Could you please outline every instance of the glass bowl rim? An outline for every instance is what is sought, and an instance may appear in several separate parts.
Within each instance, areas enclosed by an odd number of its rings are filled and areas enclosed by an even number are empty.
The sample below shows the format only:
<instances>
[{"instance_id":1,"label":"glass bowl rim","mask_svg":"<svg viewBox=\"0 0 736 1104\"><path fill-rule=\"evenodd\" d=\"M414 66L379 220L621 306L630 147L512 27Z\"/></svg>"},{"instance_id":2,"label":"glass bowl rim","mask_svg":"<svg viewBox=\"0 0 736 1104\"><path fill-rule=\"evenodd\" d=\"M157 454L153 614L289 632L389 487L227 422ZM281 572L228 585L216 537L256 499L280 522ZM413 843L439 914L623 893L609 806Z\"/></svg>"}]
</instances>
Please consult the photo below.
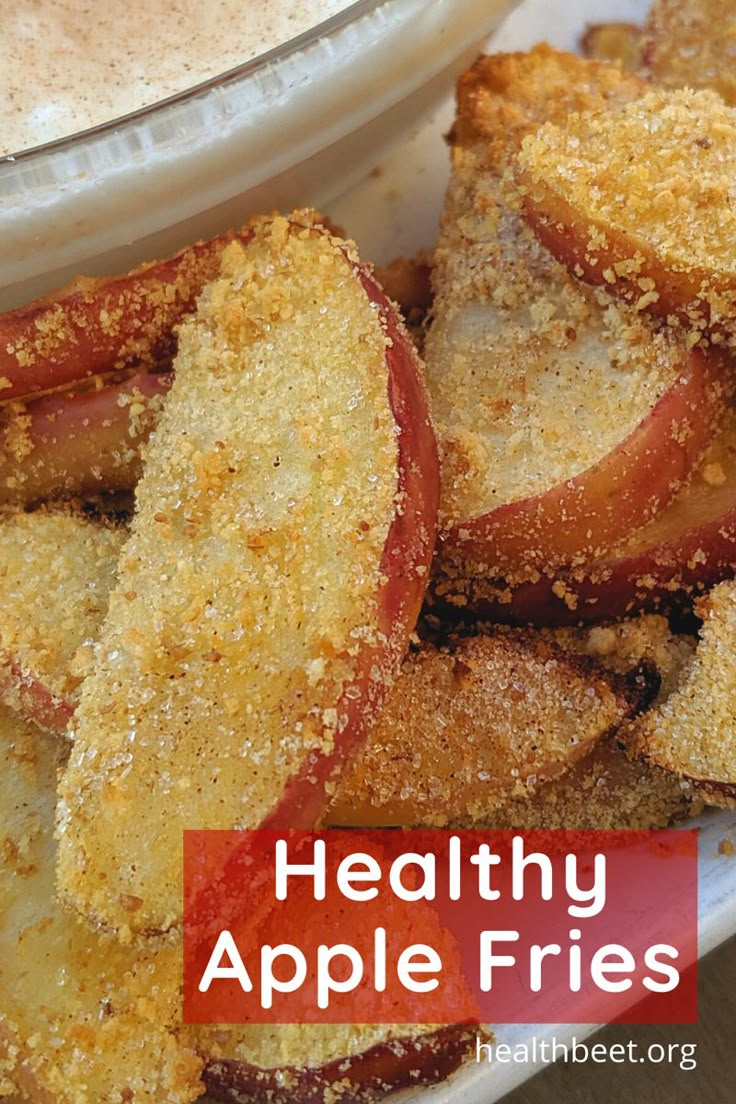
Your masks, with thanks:
<instances>
[{"instance_id":1,"label":"glass bowl rim","mask_svg":"<svg viewBox=\"0 0 736 1104\"><path fill-rule=\"evenodd\" d=\"M249 60L174 94L109 120L41 144L25 148L17 152L0 156L0 170L7 165L26 165L36 159L59 153L68 153L79 147L109 135L146 122L150 118L156 118L210 93L233 85L256 76L260 73L279 64L340 32L346 26L383 7L395 6L402 0L352 0L346 7L300 34Z\"/></svg>"}]
</instances>

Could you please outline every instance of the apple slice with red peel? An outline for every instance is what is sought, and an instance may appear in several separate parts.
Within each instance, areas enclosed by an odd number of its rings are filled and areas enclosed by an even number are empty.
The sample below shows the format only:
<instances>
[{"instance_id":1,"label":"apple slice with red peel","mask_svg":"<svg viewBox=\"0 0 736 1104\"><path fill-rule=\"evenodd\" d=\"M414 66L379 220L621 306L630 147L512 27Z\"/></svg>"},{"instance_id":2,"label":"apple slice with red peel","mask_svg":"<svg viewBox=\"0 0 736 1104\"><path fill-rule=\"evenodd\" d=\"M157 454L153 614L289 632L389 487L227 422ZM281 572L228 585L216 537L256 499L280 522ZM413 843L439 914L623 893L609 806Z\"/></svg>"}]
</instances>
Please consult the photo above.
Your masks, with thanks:
<instances>
[{"instance_id":1,"label":"apple slice with red peel","mask_svg":"<svg viewBox=\"0 0 736 1104\"><path fill-rule=\"evenodd\" d=\"M109 591L114 581L119 552L126 535L122 530L69 513L38 512L9 517L0 524L0 696L10 708L56 734L63 734L72 715L78 689L86 665L92 660L92 645L107 609Z\"/></svg>"},{"instance_id":2,"label":"apple slice with red peel","mask_svg":"<svg viewBox=\"0 0 736 1104\"><path fill-rule=\"evenodd\" d=\"M714 584L736 573L736 412L730 412L724 428L711 445L689 484L658 517L614 548L606 557L579 569L563 570L517 586L503 584L477 584L467 601L488 616L508 623L545 625L591 623L625 616L636 610L680 607Z\"/></svg>"},{"instance_id":3,"label":"apple slice with red peel","mask_svg":"<svg viewBox=\"0 0 736 1104\"><path fill-rule=\"evenodd\" d=\"M181 920L180 860L183 828L309 827L319 819L333 785L361 747L398 671L425 592L434 543L439 482L437 453L418 359L399 319L352 249L301 213L291 219L255 220L249 244L232 244L223 256L222 275L203 292L196 315L182 325L173 383L137 488L137 508L101 633L95 669L82 685L70 763L61 781L59 879L62 896L92 920L120 931L161 932Z\"/></svg>"},{"instance_id":4,"label":"apple slice with red peel","mask_svg":"<svg viewBox=\"0 0 736 1104\"><path fill-rule=\"evenodd\" d=\"M204 285L217 274L222 253L229 242L243 236L231 233L186 247L172 258L150 262L125 275L94 279L82 277L51 295L0 315L0 400L19 399L74 384L93 376L129 369L152 370L170 361L175 349L174 329L183 316L192 310Z\"/></svg>"},{"instance_id":5,"label":"apple slice with red peel","mask_svg":"<svg viewBox=\"0 0 736 1104\"><path fill-rule=\"evenodd\" d=\"M736 808L736 582L728 581L720 584L696 604L696 610L703 620L698 646L690 660L684 667L676 686L654 709L624 728L621 737L631 754L643 756L647 761L678 775L709 804Z\"/></svg>"},{"instance_id":6,"label":"apple slice with red peel","mask_svg":"<svg viewBox=\"0 0 736 1104\"><path fill-rule=\"evenodd\" d=\"M140 452L156 422L161 408L161 402L171 383L170 373L136 375L120 383L106 383L98 389L92 387L78 392L64 391L39 397L27 405L12 403L0 411L0 504L25 505L61 496L84 495L133 489L140 473Z\"/></svg>"},{"instance_id":7,"label":"apple slice with red peel","mask_svg":"<svg viewBox=\"0 0 736 1104\"><path fill-rule=\"evenodd\" d=\"M726 339L736 326L736 220L732 199L732 182L736 166L736 109L727 106L716 92L655 89L629 104L606 111L581 113L546 125L525 140L517 164L524 213L540 241L578 277L611 289L636 305L665 317L677 314L689 327Z\"/></svg>"},{"instance_id":8,"label":"apple slice with red peel","mask_svg":"<svg viewBox=\"0 0 736 1104\"><path fill-rule=\"evenodd\" d=\"M477 1027L449 1026L432 1029L399 1025L290 1025L246 1026L241 1029L246 1045L254 1037L261 1039L260 1050L279 1054L282 1064L261 1066L242 1059L212 1058L206 1065L203 1077L210 1098L227 1104L235 1104L246 1099L252 1104L369 1104L384 1099L391 1092L412 1086L433 1084L444 1080L467 1058L475 1052L477 1038L490 1039L490 1035ZM333 1055L327 1060L316 1059L325 1051ZM228 1029L237 1039L239 1031Z\"/></svg>"},{"instance_id":9,"label":"apple slice with red peel","mask_svg":"<svg viewBox=\"0 0 736 1104\"><path fill-rule=\"evenodd\" d=\"M481 580L501 575L512 583L564 565L581 565L605 554L625 537L658 515L679 488L683 486L722 420L731 389L722 358L711 351L707 355L696 349L679 357L675 347L668 348L670 375L639 423L615 443L610 436L617 431L608 423L608 438L601 419L601 440L610 440L611 449L585 469L557 482L552 479L542 491L513 498L494 507L492 498L478 498L473 515L452 522L441 534L439 570L445 593L463 595L468 577ZM537 422L546 422L548 440L554 440L553 406ZM596 396L590 394L591 411L595 411ZM505 487L499 478L499 498ZM591 424L600 412L586 418ZM578 371L586 371L587 365L578 364Z\"/></svg>"},{"instance_id":10,"label":"apple slice with red peel","mask_svg":"<svg viewBox=\"0 0 736 1104\"><path fill-rule=\"evenodd\" d=\"M537 572L573 562L589 562L660 511L685 481L719 423L727 400L722 363L689 348L685 335L578 283L537 241L520 214L521 195L513 179L513 166L522 141L547 119L564 120L570 112L602 109L640 96L642 83L612 67L562 54L543 46L526 55L501 55L480 59L460 81L451 178L433 274L436 295L425 350L433 412L443 452L439 572L448 593L456 582L461 593L466 580L502 577L520 581Z\"/></svg>"}]
</instances>

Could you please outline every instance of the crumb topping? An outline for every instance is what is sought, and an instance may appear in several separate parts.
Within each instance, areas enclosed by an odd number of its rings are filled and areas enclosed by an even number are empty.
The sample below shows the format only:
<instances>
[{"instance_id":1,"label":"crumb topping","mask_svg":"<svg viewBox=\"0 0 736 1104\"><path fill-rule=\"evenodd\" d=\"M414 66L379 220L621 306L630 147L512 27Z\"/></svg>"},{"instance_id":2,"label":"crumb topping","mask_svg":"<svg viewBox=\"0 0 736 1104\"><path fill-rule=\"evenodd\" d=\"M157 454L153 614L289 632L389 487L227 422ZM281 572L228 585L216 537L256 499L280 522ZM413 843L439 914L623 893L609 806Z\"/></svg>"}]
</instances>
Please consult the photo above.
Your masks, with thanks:
<instances>
[{"instance_id":1,"label":"crumb topping","mask_svg":"<svg viewBox=\"0 0 736 1104\"><path fill-rule=\"evenodd\" d=\"M605 283L614 284L620 280L667 297L672 294L667 281L681 284L678 294L708 304L711 320L733 317L736 293L736 183L736 112L713 91L654 90L617 110L571 114L566 121L548 123L524 141L519 161L533 199L552 221L566 222L565 212L555 208L556 197L569 208L574 227L568 230L572 238L582 234L580 245L591 268L600 268Z\"/></svg>"},{"instance_id":2,"label":"crumb topping","mask_svg":"<svg viewBox=\"0 0 736 1104\"><path fill-rule=\"evenodd\" d=\"M327 815L329 824L444 826L459 819L482 818L506 798L531 792L538 784L567 770L594 743L631 713L631 701L602 670L587 666L537 635L500 630L462 640L446 651L427 645L407 659L355 773L342 784Z\"/></svg>"},{"instance_id":3,"label":"crumb topping","mask_svg":"<svg viewBox=\"0 0 736 1104\"><path fill-rule=\"evenodd\" d=\"M644 24L644 55L647 73L654 82L667 87L711 88L718 92L728 104L736 105L736 13L730 0L653 0Z\"/></svg>"},{"instance_id":4,"label":"crumb topping","mask_svg":"<svg viewBox=\"0 0 736 1104\"><path fill-rule=\"evenodd\" d=\"M720 584L696 605L703 620L698 646L673 690L655 709L633 724L626 741L630 749L701 787L710 802L717 804L733 803L736 792L736 583L729 581Z\"/></svg>"},{"instance_id":5,"label":"crumb topping","mask_svg":"<svg viewBox=\"0 0 736 1104\"><path fill-rule=\"evenodd\" d=\"M93 643L107 608L109 591L114 581L118 555L125 535L122 530L91 521L71 513L42 511L13 515L0 523L0 653L11 681L31 679L57 698L67 699L75 694L87 663L91 660ZM6 692L13 696L14 686L9 685Z\"/></svg>"},{"instance_id":6,"label":"crumb topping","mask_svg":"<svg viewBox=\"0 0 736 1104\"><path fill-rule=\"evenodd\" d=\"M176 949L132 950L109 938L92 934L78 918L60 908L55 898L53 829L56 775L61 756L59 743L0 709L0 983L0 1074L27 1099L64 1104L88 1104L132 1100L155 1104L185 1104L199 1098L201 1062L165 1029L178 1002L180 956ZM145 987L146 1001L139 1001L141 979Z\"/></svg>"},{"instance_id":7,"label":"crumb topping","mask_svg":"<svg viewBox=\"0 0 736 1104\"><path fill-rule=\"evenodd\" d=\"M76 381L99 373L134 368L147 370L170 360L175 348L175 326L192 307L205 284L217 275L223 248L238 235L230 234L195 244L166 260L147 263L127 275L100 279L81 278L43 299L0 315L0 399L5 400Z\"/></svg>"}]
</instances>

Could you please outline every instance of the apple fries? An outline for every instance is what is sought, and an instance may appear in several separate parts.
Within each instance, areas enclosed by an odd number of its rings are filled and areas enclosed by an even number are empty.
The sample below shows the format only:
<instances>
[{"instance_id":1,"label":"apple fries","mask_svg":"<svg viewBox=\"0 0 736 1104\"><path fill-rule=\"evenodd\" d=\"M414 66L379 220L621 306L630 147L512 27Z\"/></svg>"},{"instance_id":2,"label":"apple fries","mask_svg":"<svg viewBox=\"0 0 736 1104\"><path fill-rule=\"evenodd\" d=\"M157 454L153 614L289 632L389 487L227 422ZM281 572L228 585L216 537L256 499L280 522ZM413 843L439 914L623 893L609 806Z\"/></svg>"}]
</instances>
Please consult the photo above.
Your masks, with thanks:
<instances>
[{"instance_id":1,"label":"apple fries","mask_svg":"<svg viewBox=\"0 0 736 1104\"><path fill-rule=\"evenodd\" d=\"M87 665L92 662L92 645L107 608L109 592L114 581L119 552L125 536L122 530L69 513L38 512L13 516L0 523L0 697L20 715L26 716L54 733L64 732L74 709L76 693Z\"/></svg>"},{"instance_id":2,"label":"apple fries","mask_svg":"<svg viewBox=\"0 0 736 1104\"><path fill-rule=\"evenodd\" d=\"M575 629L511 634L498 629L456 641L441 651L429 645L407 659L357 769L339 788L325 821L342 826L433 826L512 828L658 828L693 810L677 779L656 767L628 760L616 742L619 729L657 695L669 693L695 648L690 637L672 635L664 618L649 616L581 632Z\"/></svg>"},{"instance_id":3,"label":"apple fries","mask_svg":"<svg viewBox=\"0 0 736 1104\"><path fill-rule=\"evenodd\" d=\"M130 490L135 486L141 470L141 451L159 417L163 398L171 383L170 374L136 375L127 380L77 392L63 391L43 396L28 404L11 403L0 409L0 504L26 505L60 496L83 495Z\"/></svg>"},{"instance_id":4,"label":"apple fries","mask_svg":"<svg viewBox=\"0 0 736 1104\"><path fill-rule=\"evenodd\" d=\"M67 386L98 375L134 369L138 371L156 370L170 362L175 346L174 326L192 309L203 287L218 274L223 249L240 234L230 234L198 243L165 260L147 263L127 275L95 279L81 278L48 297L0 315L0 400L18 399Z\"/></svg>"},{"instance_id":5,"label":"apple fries","mask_svg":"<svg viewBox=\"0 0 736 1104\"><path fill-rule=\"evenodd\" d=\"M676 685L655 710L633 723L624 736L629 751L680 776L711 804L736 807L736 618L736 582L723 582L697 603L697 611L703 619L698 646L690 661L686 664Z\"/></svg>"},{"instance_id":6,"label":"apple fries","mask_svg":"<svg viewBox=\"0 0 736 1104\"><path fill-rule=\"evenodd\" d=\"M643 58L647 74L654 82L668 87L713 88L730 104L736 105L736 78L733 71L736 61L736 12L730 0L653 0L643 28Z\"/></svg>"},{"instance_id":7,"label":"apple fries","mask_svg":"<svg viewBox=\"0 0 736 1104\"><path fill-rule=\"evenodd\" d=\"M154 1103L184 1104L199 1098L202 1061L163 1026L169 1012L164 1002L154 996L160 986L176 995L180 978L177 953L162 947L153 954L124 947L112 938L93 935L78 918L60 908L55 899L53 830L56 774L62 746L0 708L0 991L0 1084L39 1104L84 1104L131 1100ZM140 997L136 977L145 977L145 997Z\"/></svg>"},{"instance_id":8,"label":"apple fries","mask_svg":"<svg viewBox=\"0 0 736 1104\"><path fill-rule=\"evenodd\" d=\"M328 824L344 826L444 826L462 821L480 824L507 798L533 793L540 783L563 774L594 745L628 718L648 692L645 685L628 684L567 653L538 635L498 631L460 639L440 650L428 644L407 659L355 772L341 785L327 815Z\"/></svg>"},{"instance_id":9,"label":"apple fries","mask_svg":"<svg viewBox=\"0 0 736 1104\"><path fill-rule=\"evenodd\" d=\"M710 333L719 341L733 330L736 313L736 213L733 200L733 180L736 169L736 113L713 91L652 91L629 104L604 113L583 112L549 123L525 140L519 159L525 213L540 241L578 276L616 291L637 306L664 316L677 315L697 334Z\"/></svg>"},{"instance_id":10,"label":"apple fries","mask_svg":"<svg viewBox=\"0 0 736 1104\"><path fill-rule=\"evenodd\" d=\"M686 346L682 335L579 285L539 244L522 220L512 166L523 139L548 119L564 120L570 111L625 103L641 94L641 83L616 69L538 47L529 54L482 57L460 81L458 116L453 132L453 168L434 269L436 299L425 351L433 409L444 454L438 596L461 607L478 601L473 585L499 576L518 582L557 566L589 560L656 514L686 479L723 412L726 391L717 378L722 367Z\"/></svg>"},{"instance_id":11,"label":"apple fries","mask_svg":"<svg viewBox=\"0 0 736 1104\"><path fill-rule=\"evenodd\" d=\"M232 245L224 255L222 275L202 296L197 314L181 328L175 379L137 491L137 508L102 631L95 669L82 685L71 762L61 782L59 876L62 892L83 914L122 933L164 931L180 920L179 860L184 826L311 825L326 804L326 791L358 749L399 667L424 594L434 539L438 484L436 451L415 353L389 305L351 251L304 217L256 221L249 246Z\"/></svg>"},{"instance_id":12,"label":"apple fries","mask_svg":"<svg viewBox=\"0 0 736 1104\"><path fill-rule=\"evenodd\" d=\"M643 609L686 607L698 595L736 571L736 410L730 410L721 432L713 439L691 480L663 512L595 562L515 587L486 591L487 610L501 621L520 624L551 625L598 622L604 617L624 617Z\"/></svg>"}]
</instances>

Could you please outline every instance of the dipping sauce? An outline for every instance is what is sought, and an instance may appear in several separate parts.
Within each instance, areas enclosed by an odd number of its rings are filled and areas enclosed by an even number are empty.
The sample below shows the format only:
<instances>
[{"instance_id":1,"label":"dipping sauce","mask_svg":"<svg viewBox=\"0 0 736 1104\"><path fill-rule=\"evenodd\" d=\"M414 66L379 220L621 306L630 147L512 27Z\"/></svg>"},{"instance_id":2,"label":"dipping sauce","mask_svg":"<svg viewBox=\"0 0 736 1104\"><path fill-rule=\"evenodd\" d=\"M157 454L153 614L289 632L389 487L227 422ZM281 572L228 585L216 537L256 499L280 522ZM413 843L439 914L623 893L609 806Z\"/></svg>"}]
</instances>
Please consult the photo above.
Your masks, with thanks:
<instances>
[{"instance_id":1,"label":"dipping sauce","mask_svg":"<svg viewBox=\"0 0 736 1104\"><path fill-rule=\"evenodd\" d=\"M0 156L5 156L101 124L180 92L246 62L304 32L349 6L350 0L4 0L0 44Z\"/></svg>"}]
</instances>

